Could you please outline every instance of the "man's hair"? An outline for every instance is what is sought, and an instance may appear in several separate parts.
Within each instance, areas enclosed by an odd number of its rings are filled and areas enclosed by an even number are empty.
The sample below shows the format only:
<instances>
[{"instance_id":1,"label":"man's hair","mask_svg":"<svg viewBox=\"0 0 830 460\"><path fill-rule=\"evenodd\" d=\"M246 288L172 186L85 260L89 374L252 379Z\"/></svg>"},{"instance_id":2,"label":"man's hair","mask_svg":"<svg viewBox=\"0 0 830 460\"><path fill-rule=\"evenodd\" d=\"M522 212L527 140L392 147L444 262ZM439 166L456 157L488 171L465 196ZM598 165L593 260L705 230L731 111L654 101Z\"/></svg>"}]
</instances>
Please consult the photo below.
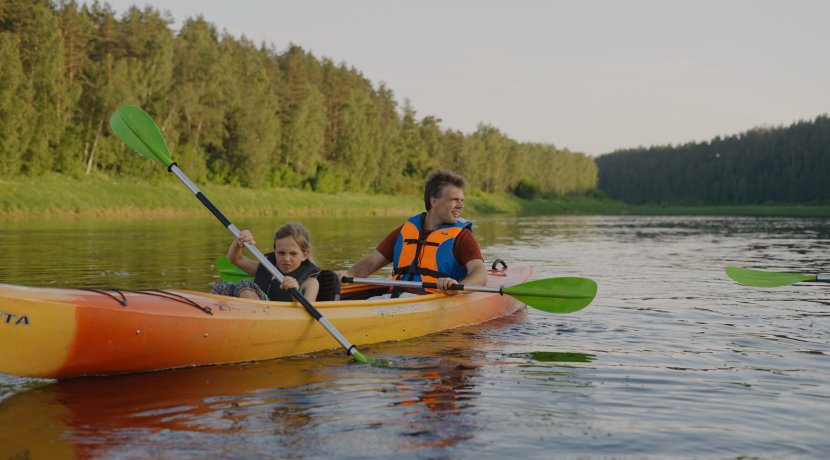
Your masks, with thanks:
<instances>
[{"instance_id":1,"label":"man's hair","mask_svg":"<svg viewBox=\"0 0 830 460\"><path fill-rule=\"evenodd\" d=\"M445 193L445 189L447 185L452 185L463 191L467 185L466 179L462 176L452 171L451 170L434 170L429 173L425 182L424 193L425 207L428 212L431 208L430 198L433 197L439 198L443 197Z\"/></svg>"}]
</instances>

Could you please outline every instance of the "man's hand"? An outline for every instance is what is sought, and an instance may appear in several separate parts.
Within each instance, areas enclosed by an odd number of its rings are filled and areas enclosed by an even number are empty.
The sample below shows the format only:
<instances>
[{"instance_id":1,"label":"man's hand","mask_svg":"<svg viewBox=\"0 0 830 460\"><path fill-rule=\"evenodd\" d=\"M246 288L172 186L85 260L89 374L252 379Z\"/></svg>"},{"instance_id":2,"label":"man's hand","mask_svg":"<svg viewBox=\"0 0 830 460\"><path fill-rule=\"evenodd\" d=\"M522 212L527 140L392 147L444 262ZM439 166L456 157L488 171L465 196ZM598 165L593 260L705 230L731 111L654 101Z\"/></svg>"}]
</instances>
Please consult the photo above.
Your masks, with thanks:
<instances>
[{"instance_id":1,"label":"man's hand","mask_svg":"<svg viewBox=\"0 0 830 460\"><path fill-rule=\"evenodd\" d=\"M464 292L460 290L448 290L446 289L455 284L468 285L484 285L487 281L487 270L482 259L475 259L470 261L469 261L466 267L468 271L468 275L460 281L457 281L451 278L440 278L436 280L439 292L442 292L448 295L455 295Z\"/></svg>"},{"instance_id":2,"label":"man's hand","mask_svg":"<svg viewBox=\"0 0 830 460\"><path fill-rule=\"evenodd\" d=\"M440 278L436 280L437 288L438 292L447 294L448 295L454 295L464 292L459 290L448 290L449 287L453 285L460 284L456 280L446 277L448 278Z\"/></svg>"},{"instance_id":3,"label":"man's hand","mask_svg":"<svg viewBox=\"0 0 830 460\"><path fill-rule=\"evenodd\" d=\"M335 272L339 280L340 279L342 283L342 281L344 277L351 277L348 272L349 271L337 271Z\"/></svg>"}]
</instances>

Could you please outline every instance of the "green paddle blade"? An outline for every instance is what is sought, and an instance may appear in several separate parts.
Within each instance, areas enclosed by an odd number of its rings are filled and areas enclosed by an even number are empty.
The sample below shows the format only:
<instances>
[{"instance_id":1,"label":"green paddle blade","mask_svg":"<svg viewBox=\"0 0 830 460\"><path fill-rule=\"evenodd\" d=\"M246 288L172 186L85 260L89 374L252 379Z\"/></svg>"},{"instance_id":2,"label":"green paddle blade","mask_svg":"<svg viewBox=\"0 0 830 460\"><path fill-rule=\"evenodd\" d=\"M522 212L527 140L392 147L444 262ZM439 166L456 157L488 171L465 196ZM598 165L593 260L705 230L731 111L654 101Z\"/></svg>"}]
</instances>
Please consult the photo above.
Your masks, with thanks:
<instances>
[{"instance_id":1,"label":"green paddle blade","mask_svg":"<svg viewBox=\"0 0 830 460\"><path fill-rule=\"evenodd\" d=\"M216 264L216 268L222 280L236 283L243 279L253 280L255 279L228 261L227 257L224 256L217 259Z\"/></svg>"},{"instance_id":2,"label":"green paddle blade","mask_svg":"<svg viewBox=\"0 0 830 460\"><path fill-rule=\"evenodd\" d=\"M140 154L167 167L173 163L166 143L158 127L149 115L137 106L127 105L116 110L110 120L111 129L121 141Z\"/></svg>"},{"instance_id":3,"label":"green paddle blade","mask_svg":"<svg viewBox=\"0 0 830 460\"><path fill-rule=\"evenodd\" d=\"M356 362L367 363L374 361L374 359L367 357L358 352L356 350L352 356L353 358Z\"/></svg>"},{"instance_id":4,"label":"green paddle blade","mask_svg":"<svg viewBox=\"0 0 830 460\"><path fill-rule=\"evenodd\" d=\"M597 285L593 280L575 277L560 277L533 281L510 287L503 288L503 293L511 296L531 307L544 311L554 313L568 313L578 311L591 303L596 296Z\"/></svg>"},{"instance_id":5,"label":"green paddle blade","mask_svg":"<svg viewBox=\"0 0 830 460\"><path fill-rule=\"evenodd\" d=\"M729 277L738 282L746 285L758 287L776 287L783 286L805 281L817 281L816 275L808 275L788 273L777 273L746 269L731 266L725 268L726 273Z\"/></svg>"}]
</instances>

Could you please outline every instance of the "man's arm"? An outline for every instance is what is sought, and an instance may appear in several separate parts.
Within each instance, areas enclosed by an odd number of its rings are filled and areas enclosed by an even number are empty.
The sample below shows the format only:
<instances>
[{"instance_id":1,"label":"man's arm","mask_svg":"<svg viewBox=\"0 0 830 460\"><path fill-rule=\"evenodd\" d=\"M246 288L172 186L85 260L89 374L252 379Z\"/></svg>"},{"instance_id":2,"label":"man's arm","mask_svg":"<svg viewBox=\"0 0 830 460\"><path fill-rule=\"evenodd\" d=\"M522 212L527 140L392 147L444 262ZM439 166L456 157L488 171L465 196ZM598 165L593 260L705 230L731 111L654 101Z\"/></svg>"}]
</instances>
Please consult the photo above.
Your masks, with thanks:
<instances>
[{"instance_id":1,"label":"man's arm","mask_svg":"<svg viewBox=\"0 0 830 460\"><path fill-rule=\"evenodd\" d=\"M373 253L358 262L347 271L337 271L338 277L342 280L343 277L361 278L366 278L391 262L384 257L381 253L376 250ZM486 269L485 271L485 280L486 278Z\"/></svg>"},{"instance_id":2,"label":"man's arm","mask_svg":"<svg viewBox=\"0 0 830 460\"><path fill-rule=\"evenodd\" d=\"M467 285L484 285L487 281L487 271L485 263L482 259L475 259L469 261L466 266L468 273L466 277L460 280L458 284Z\"/></svg>"},{"instance_id":3,"label":"man's arm","mask_svg":"<svg viewBox=\"0 0 830 460\"><path fill-rule=\"evenodd\" d=\"M457 281L450 278L441 278L436 281L439 292L443 292L446 288L453 284L476 285L484 285L487 281L487 272L478 243L475 239L470 231L465 229L457 237L453 247L453 255L465 268L468 274L462 279ZM462 291L447 291L447 294L456 294Z\"/></svg>"},{"instance_id":4,"label":"man's arm","mask_svg":"<svg viewBox=\"0 0 830 460\"><path fill-rule=\"evenodd\" d=\"M451 278L439 278L436 282L439 292L442 292L450 286L455 284L468 285L484 285L487 281L487 270L483 260L481 259L473 259L467 262L466 268L469 274L461 280L457 281ZM446 294L454 294L461 293L461 291L457 291L447 290Z\"/></svg>"}]
</instances>

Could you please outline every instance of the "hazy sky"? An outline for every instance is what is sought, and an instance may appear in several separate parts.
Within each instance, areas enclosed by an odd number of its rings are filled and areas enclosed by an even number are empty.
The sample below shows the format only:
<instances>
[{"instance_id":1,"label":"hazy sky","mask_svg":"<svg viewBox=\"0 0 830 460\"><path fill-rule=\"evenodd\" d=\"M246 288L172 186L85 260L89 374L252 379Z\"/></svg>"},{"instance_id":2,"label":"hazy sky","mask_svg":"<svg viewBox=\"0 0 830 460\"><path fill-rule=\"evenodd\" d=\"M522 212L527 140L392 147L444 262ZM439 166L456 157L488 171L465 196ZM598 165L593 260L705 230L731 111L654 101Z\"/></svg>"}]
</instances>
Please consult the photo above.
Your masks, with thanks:
<instances>
[{"instance_id":1,"label":"hazy sky","mask_svg":"<svg viewBox=\"0 0 830 460\"><path fill-rule=\"evenodd\" d=\"M320 55L355 67L374 83L385 81L401 104L408 97L419 116L436 115L443 120L442 127L471 133L481 121L495 126L516 140L550 143L595 155L621 148L707 140L717 135L734 134L759 125L784 125L830 112L830 1L568 1L366 1L152 0L140 4L172 12L177 30L185 18L201 14L220 29L283 49L291 42ZM118 13L124 12L135 1L117 0L109 2Z\"/></svg>"}]
</instances>

